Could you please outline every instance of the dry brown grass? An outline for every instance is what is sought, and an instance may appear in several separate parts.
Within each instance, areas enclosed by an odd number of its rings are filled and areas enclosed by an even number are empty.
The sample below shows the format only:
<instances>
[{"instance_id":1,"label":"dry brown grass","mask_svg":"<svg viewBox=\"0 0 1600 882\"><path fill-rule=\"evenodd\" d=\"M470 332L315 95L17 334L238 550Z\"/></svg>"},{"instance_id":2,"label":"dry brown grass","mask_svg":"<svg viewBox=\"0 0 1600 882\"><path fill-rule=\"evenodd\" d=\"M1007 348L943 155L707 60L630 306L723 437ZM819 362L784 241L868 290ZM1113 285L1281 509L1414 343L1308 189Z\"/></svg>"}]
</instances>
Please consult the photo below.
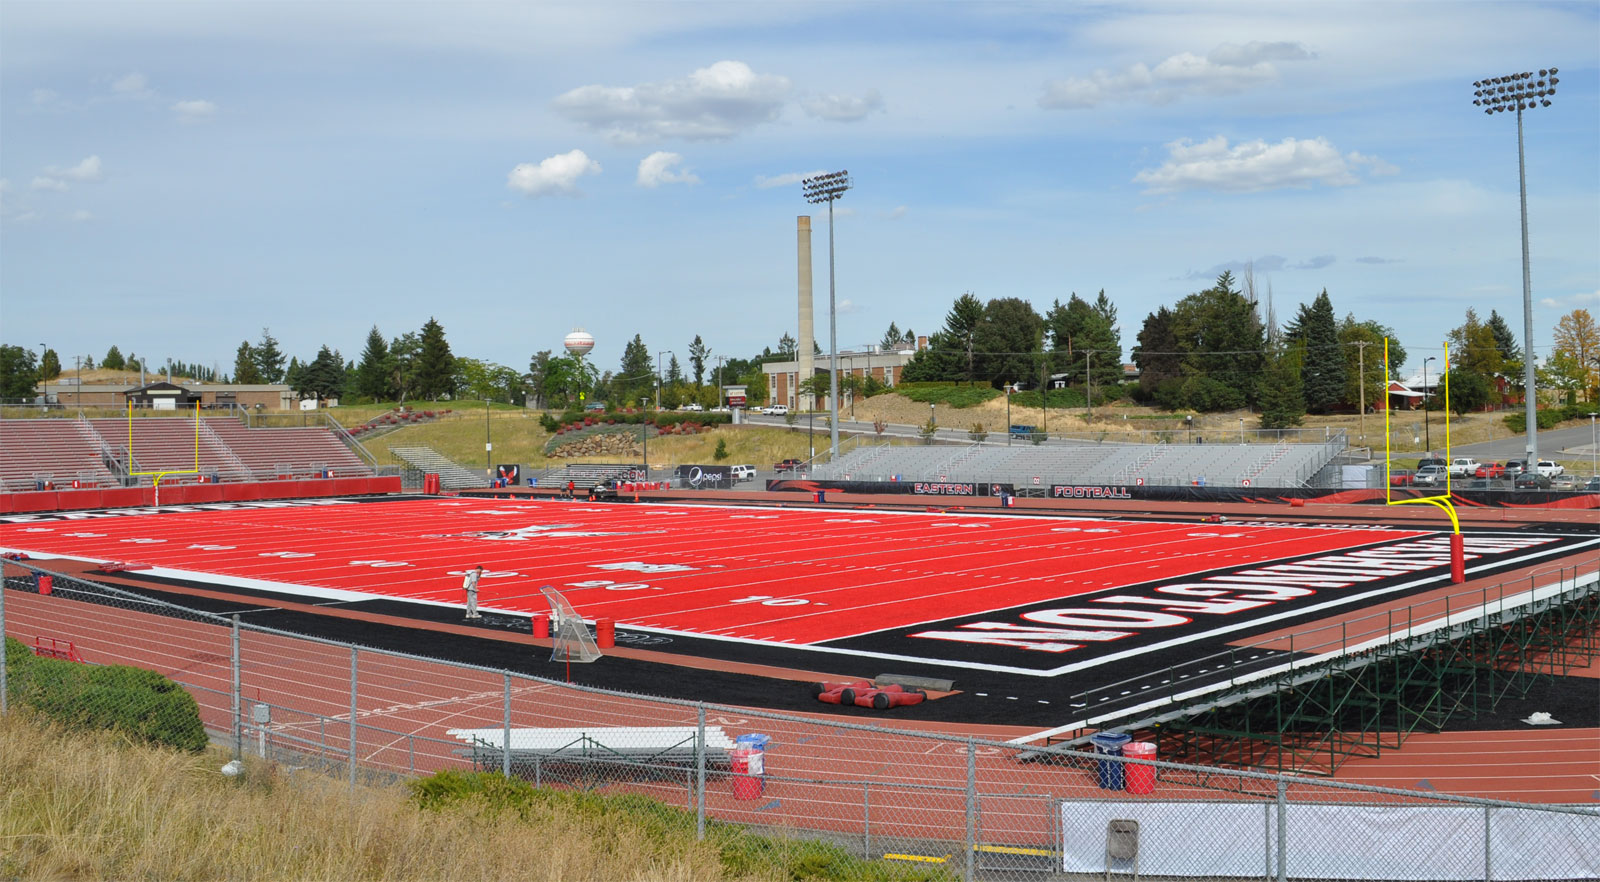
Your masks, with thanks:
<instances>
[{"instance_id":1,"label":"dry brown grass","mask_svg":"<svg viewBox=\"0 0 1600 882\"><path fill-rule=\"evenodd\" d=\"M525 822L472 810L426 812L414 806L400 786L356 788L312 772L291 772L260 763L235 780L219 774L223 756L182 754L128 744L109 734L63 735L14 712L0 719L0 878L25 880L104 879L533 880L537 882L601 882L605 880L720 880L728 877L709 843L660 840L625 822L598 830L591 820L553 808Z\"/></svg>"}]
</instances>

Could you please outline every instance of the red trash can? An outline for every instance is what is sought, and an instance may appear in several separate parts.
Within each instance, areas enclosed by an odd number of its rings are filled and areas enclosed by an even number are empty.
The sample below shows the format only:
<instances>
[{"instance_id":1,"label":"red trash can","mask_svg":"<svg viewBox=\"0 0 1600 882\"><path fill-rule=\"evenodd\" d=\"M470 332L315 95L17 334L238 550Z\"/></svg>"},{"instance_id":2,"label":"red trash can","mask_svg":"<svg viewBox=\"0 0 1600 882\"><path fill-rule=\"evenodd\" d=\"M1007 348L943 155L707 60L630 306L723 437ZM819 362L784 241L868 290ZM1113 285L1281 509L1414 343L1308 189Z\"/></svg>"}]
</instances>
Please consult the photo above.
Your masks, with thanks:
<instances>
[{"instance_id":1,"label":"red trash can","mask_svg":"<svg viewBox=\"0 0 1600 882\"><path fill-rule=\"evenodd\" d=\"M739 747L730 752L730 771L733 783L733 795L736 800L755 800L760 797L762 789L761 775L764 773L762 752L753 748Z\"/></svg>"},{"instance_id":2,"label":"red trash can","mask_svg":"<svg viewBox=\"0 0 1600 882\"><path fill-rule=\"evenodd\" d=\"M1126 793L1148 794L1153 792L1156 778L1156 767L1132 763L1126 763ZM1123 755L1129 759L1155 760L1158 748L1154 743L1142 742L1131 742L1123 747Z\"/></svg>"}]
</instances>

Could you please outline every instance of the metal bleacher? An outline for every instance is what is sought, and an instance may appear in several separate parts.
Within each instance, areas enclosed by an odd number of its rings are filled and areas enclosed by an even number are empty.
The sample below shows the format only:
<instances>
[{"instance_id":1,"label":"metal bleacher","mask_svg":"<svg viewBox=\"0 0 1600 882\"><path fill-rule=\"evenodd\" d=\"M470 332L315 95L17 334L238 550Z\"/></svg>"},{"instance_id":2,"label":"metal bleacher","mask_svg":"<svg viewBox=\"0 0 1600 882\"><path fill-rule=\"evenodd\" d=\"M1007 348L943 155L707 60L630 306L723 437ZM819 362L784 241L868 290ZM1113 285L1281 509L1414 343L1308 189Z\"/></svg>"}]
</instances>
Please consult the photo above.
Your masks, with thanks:
<instances>
[{"instance_id":1,"label":"metal bleacher","mask_svg":"<svg viewBox=\"0 0 1600 882\"><path fill-rule=\"evenodd\" d=\"M405 462L410 468L440 476L440 486L444 489L463 489L487 487L489 483L488 475L464 468L427 447L389 447L390 453Z\"/></svg>"},{"instance_id":2,"label":"metal bleacher","mask_svg":"<svg viewBox=\"0 0 1600 882\"><path fill-rule=\"evenodd\" d=\"M1046 487L1052 484L1244 487L1281 488L1309 486L1346 446L1342 432L1323 442L1310 444L1281 443L1228 445L1182 444L1004 444L986 443L908 447L879 446L853 449L832 463L816 463L810 476L822 480L989 482L1011 483L1019 488Z\"/></svg>"},{"instance_id":3,"label":"metal bleacher","mask_svg":"<svg viewBox=\"0 0 1600 882\"><path fill-rule=\"evenodd\" d=\"M7 491L32 490L45 483L64 488L77 480L81 486L115 485L120 480L109 464L101 443L81 420L57 419L0 419L0 487Z\"/></svg>"},{"instance_id":4,"label":"metal bleacher","mask_svg":"<svg viewBox=\"0 0 1600 882\"><path fill-rule=\"evenodd\" d=\"M643 467L639 465L591 464L576 464L549 471L538 477L539 486L565 487L570 481L576 490L586 490L601 486L615 480L625 481L642 480Z\"/></svg>"}]
</instances>

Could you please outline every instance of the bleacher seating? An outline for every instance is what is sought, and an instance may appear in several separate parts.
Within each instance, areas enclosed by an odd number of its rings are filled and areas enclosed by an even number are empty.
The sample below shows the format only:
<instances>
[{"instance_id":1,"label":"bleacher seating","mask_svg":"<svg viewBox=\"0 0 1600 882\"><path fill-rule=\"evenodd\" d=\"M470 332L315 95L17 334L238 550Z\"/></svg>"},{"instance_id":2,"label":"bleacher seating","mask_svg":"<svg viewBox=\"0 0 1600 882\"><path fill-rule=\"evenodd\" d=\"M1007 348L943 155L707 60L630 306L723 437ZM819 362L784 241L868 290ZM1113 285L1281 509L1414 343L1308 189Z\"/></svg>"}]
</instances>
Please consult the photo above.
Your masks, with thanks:
<instances>
[{"instance_id":1,"label":"bleacher seating","mask_svg":"<svg viewBox=\"0 0 1600 882\"><path fill-rule=\"evenodd\" d=\"M0 419L0 487L7 491L33 490L38 483L47 481L59 488L70 487L74 480L84 486L112 486L119 480L107 465L100 446L76 419Z\"/></svg>"},{"instance_id":2,"label":"bleacher seating","mask_svg":"<svg viewBox=\"0 0 1600 882\"><path fill-rule=\"evenodd\" d=\"M476 471L467 469L449 460L428 447L390 447L389 451L413 468L425 473L432 473L440 475L440 486L444 489L461 489L485 487L489 485L488 475Z\"/></svg>"},{"instance_id":3,"label":"bleacher seating","mask_svg":"<svg viewBox=\"0 0 1600 882\"><path fill-rule=\"evenodd\" d=\"M206 421L220 440L226 444L244 465L259 478L275 477L284 474L297 475L327 471L339 477L372 475L372 469L332 433L322 427L248 428L235 419Z\"/></svg>"},{"instance_id":4,"label":"bleacher seating","mask_svg":"<svg viewBox=\"0 0 1600 882\"><path fill-rule=\"evenodd\" d=\"M1304 487L1330 464L1343 444L1342 437L1318 444L1184 445L1100 444L985 444L902 447L881 446L856 448L832 463L814 465L810 476L821 480L992 482L1012 483L1019 488L1046 487L1052 484L1107 485L1200 485L1218 487Z\"/></svg>"}]
</instances>

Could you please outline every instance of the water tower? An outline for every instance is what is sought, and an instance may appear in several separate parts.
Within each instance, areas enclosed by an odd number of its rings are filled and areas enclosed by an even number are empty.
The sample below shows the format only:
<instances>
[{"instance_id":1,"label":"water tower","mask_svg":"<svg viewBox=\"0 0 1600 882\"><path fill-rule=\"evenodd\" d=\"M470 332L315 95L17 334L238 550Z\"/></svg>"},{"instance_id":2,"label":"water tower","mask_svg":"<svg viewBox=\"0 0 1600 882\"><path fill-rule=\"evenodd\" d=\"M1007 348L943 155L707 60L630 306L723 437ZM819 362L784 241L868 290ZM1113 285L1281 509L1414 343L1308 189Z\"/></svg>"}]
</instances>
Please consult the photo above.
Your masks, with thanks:
<instances>
[{"instance_id":1,"label":"water tower","mask_svg":"<svg viewBox=\"0 0 1600 882\"><path fill-rule=\"evenodd\" d=\"M568 334L564 339L564 348L570 353L580 359L587 354L594 348L595 340L593 336L579 328Z\"/></svg>"}]
</instances>

